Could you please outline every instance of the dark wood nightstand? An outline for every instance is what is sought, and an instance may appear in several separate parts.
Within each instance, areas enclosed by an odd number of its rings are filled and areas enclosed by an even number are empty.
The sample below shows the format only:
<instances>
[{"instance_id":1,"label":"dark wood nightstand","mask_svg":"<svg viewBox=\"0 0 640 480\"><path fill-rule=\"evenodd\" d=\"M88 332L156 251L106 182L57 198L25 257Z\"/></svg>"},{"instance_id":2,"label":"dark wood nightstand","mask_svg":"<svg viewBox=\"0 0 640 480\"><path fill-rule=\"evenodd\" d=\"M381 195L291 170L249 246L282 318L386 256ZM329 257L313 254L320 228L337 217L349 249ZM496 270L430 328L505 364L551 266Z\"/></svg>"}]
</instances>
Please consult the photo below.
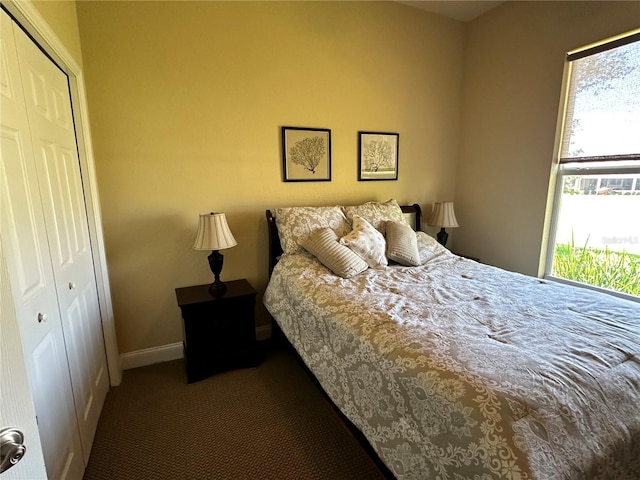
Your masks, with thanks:
<instances>
[{"instance_id":1,"label":"dark wood nightstand","mask_svg":"<svg viewBox=\"0 0 640 480\"><path fill-rule=\"evenodd\" d=\"M209 292L209 284L175 289L178 304L182 311L184 342L184 356L188 383L196 382L215 373L234 368L252 367L260 363L262 356L257 344L255 334L255 301L257 292L245 279L226 282L227 290L222 296L212 296Z\"/></svg>"}]
</instances>

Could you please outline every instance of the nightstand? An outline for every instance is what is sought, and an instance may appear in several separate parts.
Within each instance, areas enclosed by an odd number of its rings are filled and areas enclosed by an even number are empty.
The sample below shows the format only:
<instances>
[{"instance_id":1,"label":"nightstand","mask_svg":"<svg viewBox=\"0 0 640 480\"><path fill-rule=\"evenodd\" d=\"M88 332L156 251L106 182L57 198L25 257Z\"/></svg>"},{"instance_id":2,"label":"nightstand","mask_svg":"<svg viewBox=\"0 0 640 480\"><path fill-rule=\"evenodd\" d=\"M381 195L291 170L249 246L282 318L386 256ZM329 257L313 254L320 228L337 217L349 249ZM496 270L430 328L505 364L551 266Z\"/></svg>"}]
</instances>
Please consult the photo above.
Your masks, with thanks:
<instances>
[{"instance_id":1,"label":"nightstand","mask_svg":"<svg viewBox=\"0 0 640 480\"><path fill-rule=\"evenodd\" d=\"M230 369L257 366L261 360L261 354L256 342L255 331L255 303L257 291L245 279L226 282L227 290L222 296L212 296L209 292L209 284L175 289L177 302L181 309L183 321L184 355L188 383L192 383L207 377L215 373Z\"/></svg>"}]
</instances>

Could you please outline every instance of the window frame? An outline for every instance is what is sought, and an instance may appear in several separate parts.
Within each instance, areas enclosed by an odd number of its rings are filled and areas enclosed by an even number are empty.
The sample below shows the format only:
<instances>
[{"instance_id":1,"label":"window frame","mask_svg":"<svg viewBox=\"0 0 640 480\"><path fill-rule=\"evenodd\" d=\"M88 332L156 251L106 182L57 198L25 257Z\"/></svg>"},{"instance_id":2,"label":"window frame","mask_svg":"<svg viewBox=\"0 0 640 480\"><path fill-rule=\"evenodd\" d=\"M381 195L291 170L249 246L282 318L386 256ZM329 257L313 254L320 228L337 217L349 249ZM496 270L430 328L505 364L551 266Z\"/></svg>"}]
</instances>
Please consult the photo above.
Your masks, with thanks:
<instances>
[{"instance_id":1,"label":"window frame","mask_svg":"<svg viewBox=\"0 0 640 480\"><path fill-rule=\"evenodd\" d=\"M565 176L578 175L606 175L618 173L640 175L640 165L631 165L621 166L614 168L609 165L599 165L580 163L567 163L559 166L557 173L554 191L551 220L551 224L549 232L543 278L558 282L589 289L603 292L640 303L640 298L626 293L608 289L555 276L551 274L555 252L556 235L559 217L560 206Z\"/></svg>"},{"instance_id":2,"label":"window frame","mask_svg":"<svg viewBox=\"0 0 640 480\"><path fill-rule=\"evenodd\" d=\"M598 175L625 174L640 175L640 153L592 157L562 157L563 146L566 122L568 118L568 107L570 99L570 81L572 73L573 61L627 44L640 41L640 28L631 31L567 53L562 86L562 92L557 125L554 168L552 170L550 189L550 218L545 245L543 274L543 278L561 283L606 293L621 298L640 303L640 297L633 295L552 275L553 260L555 255L556 239L565 176L578 175ZM640 180L636 179L634 185L638 187Z\"/></svg>"}]
</instances>

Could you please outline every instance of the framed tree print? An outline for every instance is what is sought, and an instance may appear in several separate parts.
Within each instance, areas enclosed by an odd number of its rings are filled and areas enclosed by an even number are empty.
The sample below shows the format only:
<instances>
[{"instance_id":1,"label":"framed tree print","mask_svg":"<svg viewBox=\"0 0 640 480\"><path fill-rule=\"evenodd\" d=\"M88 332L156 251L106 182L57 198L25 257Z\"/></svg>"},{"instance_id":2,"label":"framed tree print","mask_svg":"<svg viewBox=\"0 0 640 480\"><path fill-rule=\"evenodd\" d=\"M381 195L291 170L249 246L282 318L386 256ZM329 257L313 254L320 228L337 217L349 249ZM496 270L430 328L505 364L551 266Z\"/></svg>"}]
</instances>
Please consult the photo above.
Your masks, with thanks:
<instances>
[{"instance_id":1,"label":"framed tree print","mask_svg":"<svg viewBox=\"0 0 640 480\"><path fill-rule=\"evenodd\" d=\"M381 180L398 180L398 167L399 133L365 132L361 131L359 134L359 158L358 181Z\"/></svg>"},{"instance_id":2,"label":"framed tree print","mask_svg":"<svg viewBox=\"0 0 640 480\"><path fill-rule=\"evenodd\" d=\"M331 131L327 129L296 127L282 127L283 178L284 182L317 181L331 181Z\"/></svg>"}]
</instances>

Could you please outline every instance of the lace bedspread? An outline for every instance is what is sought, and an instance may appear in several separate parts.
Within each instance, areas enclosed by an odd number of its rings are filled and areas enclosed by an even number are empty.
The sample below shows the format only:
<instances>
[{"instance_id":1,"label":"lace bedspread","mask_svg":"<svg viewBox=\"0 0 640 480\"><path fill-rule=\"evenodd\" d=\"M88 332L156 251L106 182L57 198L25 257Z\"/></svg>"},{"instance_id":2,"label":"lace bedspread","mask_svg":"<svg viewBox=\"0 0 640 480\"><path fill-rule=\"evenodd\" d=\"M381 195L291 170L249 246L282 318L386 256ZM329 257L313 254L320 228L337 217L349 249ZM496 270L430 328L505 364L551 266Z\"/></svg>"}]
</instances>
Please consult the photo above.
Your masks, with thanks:
<instances>
[{"instance_id":1,"label":"lace bedspread","mask_svg":"<svg viewBox=\"0 0 640 480\"><path fill-rule=\"evenodd\" d=\"M307 253L283 256L276 266L264 297L266 307L333 401L362 432L397 479L617 479L640 479L640 304L505 271L444 252L420 267L393 266L370 270L347 280L334 275Z\"/></svg>"}]
</instances>

